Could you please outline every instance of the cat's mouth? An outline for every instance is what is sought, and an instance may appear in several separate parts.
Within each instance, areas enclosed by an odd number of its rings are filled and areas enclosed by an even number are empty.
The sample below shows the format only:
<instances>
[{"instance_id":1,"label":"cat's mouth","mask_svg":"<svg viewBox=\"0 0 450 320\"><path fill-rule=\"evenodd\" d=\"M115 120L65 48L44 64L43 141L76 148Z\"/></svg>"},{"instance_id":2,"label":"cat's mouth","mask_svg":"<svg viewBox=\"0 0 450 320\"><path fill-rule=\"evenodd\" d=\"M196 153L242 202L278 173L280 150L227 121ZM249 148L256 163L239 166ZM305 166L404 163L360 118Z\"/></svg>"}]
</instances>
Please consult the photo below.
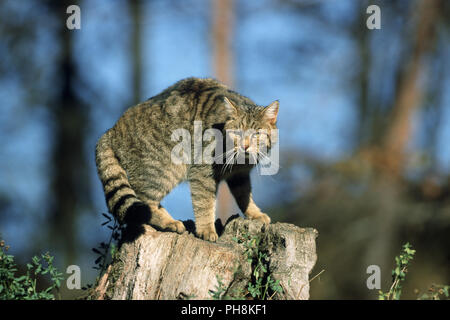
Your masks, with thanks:
<instances>
[{"instance_id":1,"label":"cat's mouth","mask_svg":"<svg viewBox=\"0 0 450 320\"><path fill-rule=\"evenodd\" d=\"M241 148L237 150L238 157L239 156L243 156L245 159L247 164L249 162L246 160L252 160L256 163L258 162L259 158L259 153L249 149L245 150L242 148Z\"/></svg>"},{"instance_id":2,"label":"cat's mouth","mask_svg":"<svg viewBox=\"0 0 450 320\"><path fill-rule=\"evenodd\" d=\"M257 165L262 159L267 157L264 151L259 149L252 146L245 148L245 146L241 146L235 147L229 151L224 153L225 157L224 162L230 164L230 163L239 164L252 164Z\"/></svg>"}]
</instances>

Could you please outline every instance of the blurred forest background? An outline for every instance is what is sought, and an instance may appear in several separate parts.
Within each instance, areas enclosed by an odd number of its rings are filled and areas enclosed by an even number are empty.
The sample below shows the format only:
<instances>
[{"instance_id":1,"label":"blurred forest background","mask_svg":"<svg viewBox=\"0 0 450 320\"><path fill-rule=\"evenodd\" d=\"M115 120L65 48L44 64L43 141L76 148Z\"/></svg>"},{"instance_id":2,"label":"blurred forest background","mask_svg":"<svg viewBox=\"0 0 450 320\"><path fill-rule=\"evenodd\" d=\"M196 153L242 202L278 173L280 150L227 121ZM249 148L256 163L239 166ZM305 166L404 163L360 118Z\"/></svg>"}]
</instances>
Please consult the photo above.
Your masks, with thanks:
<instances>
[{"instance_id":1,"label":"blurred forest background","mask_svg":"<svg viewBox=\"0 0 450 320\"><path fill-rule=\"evenodd\" d=\"M0 234L11 247L10 252L24 263L33 255L50 250L61 272L71 263L81 266L83 286L94 281L98 271L93 270L95 255L90 249L109 237L109 230L101 226L106 209L102 188L95 169L94 150L97 139L114 124L125 109L156 94L176 81L189 76L217 77L261 105L280 99L280 172L274 176L253 176L255 201L275 220L319 230L317 242L318 261L312 275L325 270L311 285L311 299L376 299L377 291L366 288L366 268L373 264L381 266L383 290L388 290L395 256L406 241L410 242L417 251L404 287L404 298L416 298L415 288L423 293L432 283L450 283L450 16L450 2L443 0L335 1L293 0L159 0L137 1L113 0L20 0L0 0ZM183 183L167 197L163 205L178 219L193 218L188 186ZM369 30L366 26L367 8L372 3L381 8L381 30ZM77 3L81 9L81 30L68 30L66 7ZM229 195L221 190L220 211L234 210ZM81 293L65 290L62 297L71 298Z\"/></svg>"}]
</instances>

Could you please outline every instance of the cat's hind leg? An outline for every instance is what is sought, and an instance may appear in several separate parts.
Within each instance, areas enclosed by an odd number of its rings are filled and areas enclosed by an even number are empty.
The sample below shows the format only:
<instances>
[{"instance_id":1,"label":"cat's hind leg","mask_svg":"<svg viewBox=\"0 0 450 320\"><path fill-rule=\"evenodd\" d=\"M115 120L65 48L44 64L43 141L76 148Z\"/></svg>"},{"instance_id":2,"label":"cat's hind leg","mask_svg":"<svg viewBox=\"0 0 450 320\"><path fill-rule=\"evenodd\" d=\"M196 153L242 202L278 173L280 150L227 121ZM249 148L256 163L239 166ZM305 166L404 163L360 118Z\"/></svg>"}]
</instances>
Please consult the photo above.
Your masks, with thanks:
<instances>
[{"instance_id":1,"label":"cat's hind leg","mask_svg":"<svg viewBox=\"0 0 450 320\"><path fill-rule=\"evenodd\" d=\"M136 186L138 197L149 206L151 213L149 224L161 230L166 230L176 232L181 234L186 231L184 224L180 221L174 219L160 203L169 192L182 181L185 174L185 167L179 166L167 166L164 168L154 165L148 164L145 166L146 170L145 175L141 175L145 178L139 179L135 177L133 182ZM152 177L150 179L146 177Z\"/></svg>"},{"instance_id":2,"label":"cat's hind leg","mask_svg":"<svg viewBox=\"0 0 450 320\"><path fill-rule=\"evenodd\" d=\"M184 224L181 221L173 219L171 215L167 211L166 209L159 204L151 201L147 201L150 208L151 214L150 224L162 230L167 230L175 232L180 233L180 234L186 231Z\"/></svg>"}]
</instances>

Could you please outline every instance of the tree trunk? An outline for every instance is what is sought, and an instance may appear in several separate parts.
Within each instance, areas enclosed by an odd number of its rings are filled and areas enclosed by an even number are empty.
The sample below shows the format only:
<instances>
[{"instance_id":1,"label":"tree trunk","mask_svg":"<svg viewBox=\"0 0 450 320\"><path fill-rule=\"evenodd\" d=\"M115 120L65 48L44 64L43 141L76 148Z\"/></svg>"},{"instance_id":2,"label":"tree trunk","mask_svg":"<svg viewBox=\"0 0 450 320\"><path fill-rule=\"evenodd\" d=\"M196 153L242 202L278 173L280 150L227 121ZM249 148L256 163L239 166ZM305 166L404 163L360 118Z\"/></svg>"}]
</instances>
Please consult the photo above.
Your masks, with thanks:
<instances>
[{"instance_id":1,"label":"tree trunk","mask_svg":"<svg viewBox=\"0 0 450 320\"><path fill-rule=\"evenodd\" d=\"M233 12L233 0L214 0L212 10L213 22L212 26L213 56L213 60L214 72L217 79L229 86L233 86L232 67L232 49L231 45Z\"/></svg>"},{"instance_id":2,"label":"tree trunk","mask_svg":"<svg viewBox=\"0 0 450 320\"><path fill-rule=\"evenodd\" d=\"M144 231L136 240L123 243L113 261L90 294L90 299L211 299L214 291L219 298L252 298L247 290L250 282L255 283L255 269L259 271L265 285L268 275L274 281L278 280L283 292L268 290L264 298L279 299L309 299L309 275L316 261L315 240L318 234L315 229L298 227L291 224L277 223L266 226L259 222L236 218L226 225L220 238L215 244L197 238L187 232L181 235L171 232L160 232L149 226L144 226ZM257 257L259 252L268 259L262 259L266 273L257 268L257 258L253 255L250 263L247 249L252 244ZM256 236L259 241L253 242L249 240L242 242L236 239L251 239ZM222 283L220 290L218 279Z\"/></svg>"},{"instance_id":3,"label":"tree trunk","mask_svg":"<svg viewBox=\"0 0 450 320\"><path fill-rule=\"evenodd\" d=\"M402 193L400 186L401 178L404 173L408 158L407 147L413 133L412 128L413 116L422 103L424 92L423 86L419 85L419 80L427 70L426 58L433 46L436 38L436 23L439 19L441 3L439 0L432 0L428 1L417 1L412 12L417 20L415 30L412 49L400 75L391 116L391 122L385 133L380 149L371 154L372 162L382 178L376 181L375 189L379 193L384 195L380 203L372 227L376 235L368 246L366 253L367 264L378 264L384 271L393 253L390 248L397 237L394 231L399 230L398 224L402 223L397 216L399 210L398 206Z\"/></svg>"},{"instance_id":4,"label":"tree trunk","mask_svg":"<svg viewBox=\"0 0 450 320\"><path fill-rule=\"evenodd\" d=\"M391 178L396 179L403 173L407 157L406 152L406 148L412 134L412 122L414 113L418 109L422 102L423 93L423 86L419 86L419 80L426 70L425 58L433 46L436 36L436 22L439 17L441 2L437 0L431 1L419 1L415 7L418 18L413 47L408 61L406 62L404 70L400 77L391 117L392 121L385 135L382 148L382 173Z\"/></svg>"},{"instance_id":5,"label":"tree trunk","mask_svg":"<svg viewBox=\"0 0 450 320\"><path fill-rule=\"evenodd\" d=\"M76 227L76 220L82 210L90 206L89 184L87 159L85 155L85 143L90 125L87 107L80 99L77 90L78 76L74 46L75 31L68 30L65 23L61 23L55 34L60 48L60 52L57 61L53 64L59 79L54 83L53 88L55 95L51 105L53 134L52 133L51 156L49 163L51 170L51 182L48 196L50 200L49 217L49 233L56 250L60 250L64 257L65 264L70 265L76 261L77 246ZM79 4L79 1L65 1L48 2L48 8L52 18L61 19L64 15L67 7L72 4Z\"/></svg>"},{"instance_id":6,"label":"tree trunk","mask_svg":"<svg viewBox=\"0 0 450 320\"><path fill-rule=\"evenodd\" d=\"M233 88L233 74L232 69L233 59L231 42L232 38L233 12L233 0L215 0L212 4L212 36L213 66L215 77L220 81ZM235 202L227 185L225 182L221 182L218 189L217 196L216 216L224 223L234 213L240 211Z\"/></svg>"},{"instance_id":7,"label":"tree trunk","mask_svg":"<svg viewBox=\"0 0 450 320\"><path fill-rule=\"evenodd\" d=\"M132 88L133 94L131 106L141 102L142 96L142 71L143 67L142 50L142 31L143 13L144 7L142 4L141 0L132 0L128 2L130 9L130 15L132 20L131 37L131 52L132 60L131 58L132 70Z\"/></svg>"}]
</instances>

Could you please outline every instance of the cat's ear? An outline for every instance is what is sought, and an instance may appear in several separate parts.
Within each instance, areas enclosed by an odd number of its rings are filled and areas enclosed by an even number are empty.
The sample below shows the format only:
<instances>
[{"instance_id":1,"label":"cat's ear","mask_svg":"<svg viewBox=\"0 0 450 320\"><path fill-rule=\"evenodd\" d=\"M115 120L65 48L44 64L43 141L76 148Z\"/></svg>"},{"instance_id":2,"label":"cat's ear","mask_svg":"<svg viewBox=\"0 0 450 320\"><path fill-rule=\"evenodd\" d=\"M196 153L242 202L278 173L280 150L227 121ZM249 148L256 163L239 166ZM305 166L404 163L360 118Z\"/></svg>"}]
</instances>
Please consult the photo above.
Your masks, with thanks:
<instances>
[{"instance_id":1,"label":"cat's ear","mask_svg":"<svg viewBox=\"0 0 450 320\"><path fill-rule=\"evenodd\" d=\"M277 118L279 107L279 102L280 101L276 100L266 107L263 112L264 112L264 118L271 124L275 124L277 120Z\"/></svg>"},{"instance_id":2,"label":"cat's ear","mask_svg":"<svg viewBox=\"0 0 450 320\"><path fill-rule=\"evenodd\" d=\"M237 114L237 109L235 105L226 97L224 97L224 99L225 107L229 115L232 115Z\"/></svg>"}]
</instances>

